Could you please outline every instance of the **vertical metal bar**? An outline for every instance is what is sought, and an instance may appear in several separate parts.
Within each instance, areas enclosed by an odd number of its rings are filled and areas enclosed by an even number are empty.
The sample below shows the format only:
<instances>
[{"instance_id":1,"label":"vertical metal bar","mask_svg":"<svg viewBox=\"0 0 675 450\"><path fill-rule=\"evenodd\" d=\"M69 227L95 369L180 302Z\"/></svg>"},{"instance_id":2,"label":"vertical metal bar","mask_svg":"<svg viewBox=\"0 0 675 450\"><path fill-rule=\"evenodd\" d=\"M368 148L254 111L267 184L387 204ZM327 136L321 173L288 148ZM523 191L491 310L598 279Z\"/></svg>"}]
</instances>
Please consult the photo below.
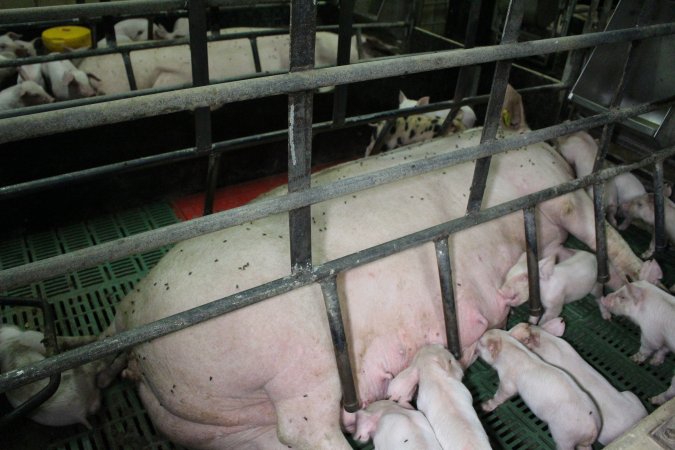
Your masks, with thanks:
<instances>
[{"instance_id":1,"label":"vertical metal bar","mask_svg":"<svg viewBox=\"0 0 675 450\"><path fill-rule=\"evenodd\" d=\"M211 33L215 36L220 36L220 22L219 13L220 9L216 6L209 7L209 14L211 19L210 22L210 27Z\"/></svg>"},{"instance_id":2,"label":"vertical metal bar","mask_svg":"<svg viewBox=\"0 0 675 450\"><path fill-rule=\"evenodd\" d=\"M354 4L354 0L340 0L339 23L339 31L337 55L337 66L349 64L350 58L352 29ZM337 85L334 92L333 117L333 123L337 125L343 124L345 120L348 85Z\"/></svg>"},{"instance_id":3,"label":"vertical metal bar","mask_svg":"<svg viewBox=\"0 0 675 450\"><path fill-rule=\"evenodd\" d=\"M523 210L524 216L527 261L528 269L529 302L530 312L530 321L534 323L538 322L542 312L539 282L539 276L538 265L539 261L538 252L537 229L536 224L535 207L530 207Z\"/></svg>"},{"instance_id":4,"label":"vertical metal bar","mask_svg":"<svg viewBox=\"0 0 675 450\"><path fill-rule=\"evenodd\" d=\"M193 86L203 86L209 84L207 37L206 0L190 0L188 4L189 40ZM206 107L201 107L194 110L195 123L196 153L208 153L208 163L204 209L204 215L212 214L213 210L213 203L218 173L219 155L212 151L211 121L210 109Z\"/></svg>"},{"instance_id":5,"label":"vertical metal bar","mask_svg":"<svg viewBox=\"0 0 675 450\"><path fill-rule=\"evenodd\" d=\"M471 4L468 16L466 32L465 31L464 49L474 48L475 44L482 0L473 0ZM476 66L462 66L459 71L455 90L453 100L456 103L469 95L476 69ZM442 124L440 134L446 135L455 117L461 108L456 106L452 108Z\"/></svg>"},{"instance_id":6,"label":"vertical metal bar","mask_svg":"<svg viewBox=\"0 0 675 450\"><path fill-rule=\"evenodd\" d=\"M262 71L257 42L257 38L254 36L250 36L249 39L253 57L254 65L256 73L261 73Z\"/></svg>"},{"instance_id":7,"label":"vertical metal bar","mask_svg":"<svg viewBox=\"0 0 675 450\"><path fill-rule=\"evenodd\" d=\"M137 90L137 85L134 74L129 52L127 51L122 51L121 54L125 70L127 76L131 91ZM113 41L112 46L118 46ZM108 45L110 46L111 42L109 40Z\"/></svg>"},{"instance_id":8,"label":"vertical metal bar","mask_svg":"<svg viewBox=\"0 0 675 450\"><path fill-rule=\"evenodd\" d=\"M602 283L606 283L610 279L607 250L604 196L604 183L597 183L593 185L594 199L594 208L596 239L596 254L598 266L597 280ZM633 56L641 41L632 41L627 44L626 55L621 75L609 104L609 109L614 109L620 106L627 82L627 76L635 62ZM615 123L610 123L603 127L598 150L593 169L594 173L602 168L615 128ZM647 0L640 13L637 23L639 25L654 7L654 0Z\"/></svg>"},{"instance_id":9,"label":"vertical metal bar","mask_svg":"<svg viewBox=\"0 0 675 450\"><path fill-rule=\"evenodd\" d=\"M289 94L289 140L288 163L288 193L301 191L310 187L312 135L313 94L310 90ZM313 68L314 62L316 19L316 2L293 0L291 4L290 47L290 71L300 71ZM293 272L311 270L311 215L310 205L289 212L289 219L291 254L291 264Z\"/></svg>"},{"instance_id":10,"label":"vertical metal bar","mask_svg":"<svg viewBox=\"0 0 675 450\"><path fill-rule=\"evenodd\" d=\"M383 126L377 134L375 138L375 143L368 153L367 151L366 156L374 155L379 153L386 139L389 135L396 123L397 118L393 118L386 121Z\"/></svg>"},{"instance_id":11,"label":"vertical metal bar","mask_svg":"<svg viewBox=\"0 0 675 450\"><path fill-rule=\"evenodd\" d=\"M655 248L654 255L659 256L663 255L667 245L667 242L665 234L665 210L664 189L663 185L664 181L663 162L661 161L654 165L654 207L655 215L654 224Z\"/></svg>"},{"instance_id":12,"label":"vertical metal bar","mask_svg":"<svg viewBox=\"0 0 675 450\"><path fill-rule=\"evenodd\" d=\"M500 61L496 63L490 97L487 107L485 124L482 131L481 144L487 142L495 140L501 116L501 111L511 66L511 61ZM475 212L480 210L484 193L491 160L490 156L476 161L467 207L467 213ZM524 11L524 0L511 0L508 10L501 42L504 44L516 42L518 37Z\"/></svg>"},{"instance_id":13,"label":"vertical metal bar","mask_svg":"<svg viewBox=\"0 0 675 450\"><path fill-rule=\"evenodd\" d=\"M461 359L461 348L459 336L456 302L453 287L451 261L450 263L448 238L446 237L434 241L436 253L439 274L444 318L446 330L447 345L449 349L457 359Z\"/></svg>"},{"instance_id":14,"label":"vertical metal bar","mask_svg":"<svg viewBox=\"0 0 675 450\"><path fill-rule=\"evenodd\" d=\"M349 354L349 348L344 327L343 317L341 311L335 276L333 276L320 282L325 304L337 365L343 396L342 401L344 409L348 412L355 412L360 408L360 404L354 381Z\"/></svg>"}]
</instances>

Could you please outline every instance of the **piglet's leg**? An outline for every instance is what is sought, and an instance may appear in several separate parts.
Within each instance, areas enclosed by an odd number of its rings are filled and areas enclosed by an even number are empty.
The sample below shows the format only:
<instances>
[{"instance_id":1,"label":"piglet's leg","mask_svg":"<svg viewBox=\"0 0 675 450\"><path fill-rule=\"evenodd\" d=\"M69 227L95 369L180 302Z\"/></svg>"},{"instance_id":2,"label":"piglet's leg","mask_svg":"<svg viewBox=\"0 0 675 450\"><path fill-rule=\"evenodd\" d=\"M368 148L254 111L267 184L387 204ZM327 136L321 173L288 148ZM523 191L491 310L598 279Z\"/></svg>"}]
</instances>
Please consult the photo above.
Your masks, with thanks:
<instances>
[{"instance_id":1,"label":"piglet's leg","mask_svg":"<svg viewBox=\"0 0 675 450\"><path fill-rule=\"evenodd\" d=\"M669 389L662 393L658 395L651 398L650 400L651 404L660 405L666 402L675 396L675 375L672 379Z\"/></svg>"},{"instance_id":2,"label":"piglet's leg","mask_svg":"<svg viewBox=\"0 0 675 450\"><path fill-rule=\"evenodd\" d=\"M645 361L661 346L655 345L647 340L643 333L641 336L641 344L638 352L632 356L631 355L631 360L639 364L643 363Z\"/></svg>"},{"instance_id":3,"label":"piglet's leg","mask_svg":"<svg viewBox=\"0 0 675 450\"><path fill-rule=\"evenodd\" d=\"M481 404L481 407L484 411L488 412L492 411L507 400L517 394L517 389L514 383L508 381L500 380L499 386L493 398Z\"/></svg>"},{"instance_id":4,"label":"piglet's leg","mask_svg":"<svg viewBox=\"0 0 675 450\"><path fill-rule=\"evenodd\" d=\"M664 361L665 357L668 353L669 352L669 348L668 347L664 345L654 354L649 363L654 366L656 366L661 365Z\"/></svg>"}]
</instances>

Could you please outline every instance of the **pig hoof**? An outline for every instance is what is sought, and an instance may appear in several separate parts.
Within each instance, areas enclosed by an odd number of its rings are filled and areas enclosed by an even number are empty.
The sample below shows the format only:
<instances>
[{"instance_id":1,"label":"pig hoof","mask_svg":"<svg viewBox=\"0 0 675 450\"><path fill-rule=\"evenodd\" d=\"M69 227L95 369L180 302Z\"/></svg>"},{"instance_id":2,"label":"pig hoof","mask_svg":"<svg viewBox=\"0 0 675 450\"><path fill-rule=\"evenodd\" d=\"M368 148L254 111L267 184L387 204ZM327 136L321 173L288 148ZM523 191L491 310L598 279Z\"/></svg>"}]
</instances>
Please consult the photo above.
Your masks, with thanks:
<instances>
[{"instance_id":1,"label":"pig hoof","mask_svg":"<svg viewBox=\"0 0 675 450\"><path fill-rule=\"evenodd\" d=\"M492 400L491 400L481 403L481 407L483 411L488 412L489 412L493 411L496 407L496 406Z\"/></svg>"},{"instance_id":2,"label":"pig hoof","mask_svg":"<svg viewBox=\"0 0 675 450\"><path fill-rule=\"evenodd\" d=\"M634 362L640 364L642 364L646 359L647 358L642 355L643 354L637 353L633 355L632 355L630 359Z\"/></svg>"},{"instance_id":3,"label":"pig hoof","mask_svg":"<svg viewBox=\"0 0 675 450\"><path fill-rule=\"evenodd\" d=\"M611 317L612 317L610 312L606 311L602 311L601 314L601 315L604 320L611 321Z\"/></svg>"},{"instance_id":4,"label":"pig hoof","mask_svg":"<svg viewBox=\"0 0 675 450\"><path fill-rule=\"evenodd\" d=\"M652 257L653 252L649 250L648 250L644 252L639 256L644 260L651 259Z\"/></svg>"},{"instance_id":5,"label":"pig hoof","mask_svg":"<svg viewBox=\"0 0 675 450\"><path fill-rule=\"evenodd\" d=\"M649 362L649 364L653 366L657 366L661 365L664 361L665 358L664 357L660 357L654 356Z\"/></svg>"},{"instance_id":6,"label":"pig hoof","mask_svg":"<svg viewBox=\"0 0 675 450\"><path fill-rule=\"evenodd\" d=\"M665 399L662 395L658 395L651 398L650 397L650 402L655 405L662 405L664 402L665 404Z\"/></svg>"}]
</instances>

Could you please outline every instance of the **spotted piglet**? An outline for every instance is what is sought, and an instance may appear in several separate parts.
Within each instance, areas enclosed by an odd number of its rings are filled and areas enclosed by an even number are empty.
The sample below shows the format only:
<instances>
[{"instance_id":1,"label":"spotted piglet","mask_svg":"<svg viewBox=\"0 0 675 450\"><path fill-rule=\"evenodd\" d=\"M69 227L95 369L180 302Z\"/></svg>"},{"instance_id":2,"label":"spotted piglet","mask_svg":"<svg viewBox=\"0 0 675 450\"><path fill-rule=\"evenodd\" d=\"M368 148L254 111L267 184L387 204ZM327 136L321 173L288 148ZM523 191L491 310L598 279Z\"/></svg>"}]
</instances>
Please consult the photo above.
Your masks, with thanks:
<instances>
[{"instance_id":1,"label":"spotted piglet","mask_svg":"<svg viewBox=\"0 0 675 450\"><path fill-rule=\"evenodd\" d=\"M572 376L586 392L590 394L597 405L602 418L602 428L598 437L598 441L605 446L628 430L636 423L647 415L646 410L636 395L629 391L619 392L599 373L580 356L571 345L561 338L565 328L565 323L560 317L547 322L541 327L525 323L518 324L509 330L509 334L525 345L546 362L564 370Z\"/></svg>"},{"instance_id":2,"label":"spotted piglet","mask_svg":"<svg viewBox=\"0 0 675 450\"><path fill-rule=\"evenodd\" d=\"M641 328L641 344L638 352L630 358L637 363L644 363L651 355L650 364L655 365L661 365L669 351L675 351L675 297L669 294L647 281L641 280L627 284L620 289L602 298L602 303L611 313L628 317L633 322ZM669 390L651 399L652 403L660 404L675 395L675 386L671 385Z\"/></svg>"},{"instance_id":3,"label":"spotted piglet","mask_svg":"<svg viewBox=\"0 0 675 450\"><path fill-rule=\"evenodd\" d=\"M566 372L545 362L504 330L494 329L487 331L478 342L477 349L479 357L496 369L499 376L499 386L493 398L481 404L483 411L491 411L518 393L535 415L548 424L552 436L558 450L589 449L598 436L601 425L601 417L593 401Z\"/></svg>"},{"instance_id":4,"label":"spotted piglet","mask_svg":"<svg viewBox=\"0 0 675 450\"><path fill-rule=\"evenodd\" d=\"M432 427L442 449L491 449L489 441L473 407L471 393L462 383L463 371L460 365L450 352L440 345L433 344L422 347L415 356L410 366L398 374L389 384L388 394L391 399L403 405L408 405L417 389L417 408L424 413Z\"/></svg>"},{"instance_id":5,"label":"spotted piglet","mask_svg":"<svg viewBox=\"0 0 675 450\"><path fill-rule=\"evenodd\" d=\"M427 419L421 412L408 407L404 407L390 400L381 400L372 403L367 408L360 410L356 413L356 429L354 436L357 441L364 442L372 439L375 449L389 450L408 449L442 450Z\"/></svg>"}]
</instances>

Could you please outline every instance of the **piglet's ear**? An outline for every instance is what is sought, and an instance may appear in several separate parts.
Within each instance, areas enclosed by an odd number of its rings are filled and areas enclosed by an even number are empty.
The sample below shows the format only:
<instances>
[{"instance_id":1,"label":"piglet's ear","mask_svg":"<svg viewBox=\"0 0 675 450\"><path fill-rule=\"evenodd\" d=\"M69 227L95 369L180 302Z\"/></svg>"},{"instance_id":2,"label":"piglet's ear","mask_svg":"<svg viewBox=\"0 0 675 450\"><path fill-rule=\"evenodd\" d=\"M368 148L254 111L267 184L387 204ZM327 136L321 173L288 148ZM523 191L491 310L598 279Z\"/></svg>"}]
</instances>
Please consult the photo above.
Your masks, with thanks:
<instances>
[{"instance_id":1,"label":"piglet's ear","mask_svg":"<svg viewBox=\"0 0 675 450\"><path fill-rule=\"evenodd\" d=\"M566 326L564 321L561 317L557 317L541 325L541 328L553 335L559 337L563 335Z\"/></svg>"},{"instance_id":2,"label":"piglet's ear","mask_svg":"<svg viewBox=\"0 0 675 450\"><path fill-rule=\"evenodd\" d=\"M369 441L375 432L380 418L380 414L371 412L366 410L361 410L356 413L356 431L354 435L356 440L363 442Z\"/></svg>"},{"instance_id":3,"label":"piglet's ear","mask_svg":"<svg viewBox=\"0 0 675 450\"><path fill-rule=\"evenodd\" d=\"M407 98L403 91L399 91L399 104L404 102Z\"/></svg>"},{"instance_id":4,"label":"piglet's ear","mask_svg":"<svg viewBox=\"0 0 675 450\"><path fill-rule=\"evenodd\" d=\"M555 255L551 255L539 261L539 275L540 279L544 280L548 280L552 275L554 270L555 264Z\"/></svg>"},{"instance_id":5,"label":"piglet's ear","mask_svg":"<svg viewBox=\"0 0 675 450\"><path fill-rule=\"evenodd\" d=\"M502 343L500 339L488 339L487 346L487 348L491 355L492 359L496 358L500 352L501 351Z\"/></svg>"},{"instance_id":6,"label":"piglet's ear","mask_svg":"<svg viewBox=\"0 0 675 450\"><path fill-rule=\"evenodd\" d=\"M428 96L424 96L417 101L417 105L420 106L428 105L430 101L430 97Z\"/></svg>"},{"instance_id":7,"label":"piglet's ear","mask_svg":"<svg viewBox=\"0 0 675 450\"><path fill-rule=\"evenodd\" d=\"M23 36L15 32L11 32L11 31L7 33L7 35L10 39L15 40L19 39Z\"/></svg>"},{"instance_id":8,"label":"piglet's ear","mask_svg":"<svg viewBox=\"0 0 675 450\"><path fill-rule=\"evenodd\" d=\"M647 281L653 284L655 284L664 276L658 262L654 259L645 261L642 265L638 279Z\"/></svg>"},{"instance_id":9,"label":"piglet's ear","mask_svg":"<svg viewBox=\"0 0 675 450\"><path fill-rule=\"evenodd\" d=\"M65 72L63 75L62 82L66 85L70 85L76 83L76 81L72 72Z\"/></svg>"},{"instance_id":10,"label":"piglet's ear","mask_svg":"<svg viewBox=\"0 0 675 450\"><path fill-rule=\"evenodd\" d=\"M644 301L644 290L632 283L626 285L627 293L629 297L633 300L634 304L638 305Z\"/></svg>"}]
</instances>

